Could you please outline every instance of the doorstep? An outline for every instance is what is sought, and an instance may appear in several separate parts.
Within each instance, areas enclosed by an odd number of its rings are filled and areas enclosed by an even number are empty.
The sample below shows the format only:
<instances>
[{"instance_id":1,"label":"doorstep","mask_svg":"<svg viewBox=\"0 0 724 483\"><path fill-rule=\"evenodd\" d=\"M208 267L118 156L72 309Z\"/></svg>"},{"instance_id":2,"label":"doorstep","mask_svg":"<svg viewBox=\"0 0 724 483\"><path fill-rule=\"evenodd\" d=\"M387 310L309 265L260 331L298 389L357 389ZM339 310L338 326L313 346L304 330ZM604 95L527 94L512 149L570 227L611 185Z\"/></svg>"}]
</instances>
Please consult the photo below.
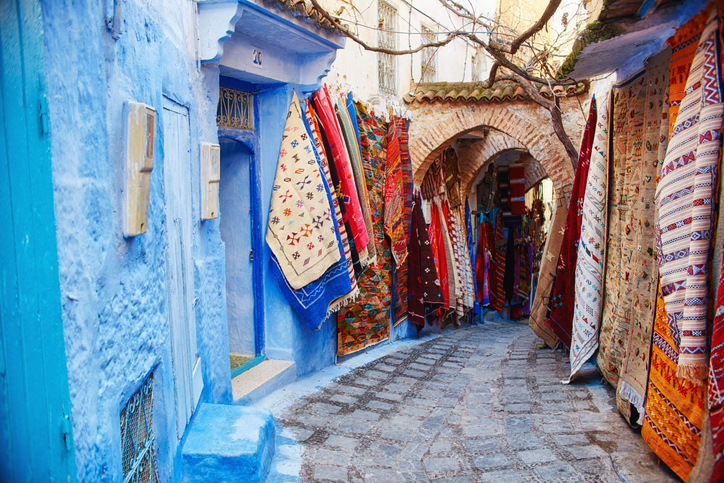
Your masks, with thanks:
<instances>
[{"instance_id":1,"label":"doorstep","mask_svg":"<svg viewBox=\"0 0 724 483\"><path fill-rule=\"evenodd\" d=\"M237 376L232 379L232 390L234 405L246 406L252 404L257 401L280 388L296 380L296 365L293 361L273 360L267 359L250 369Z\"/></svg>"}]
</instances>

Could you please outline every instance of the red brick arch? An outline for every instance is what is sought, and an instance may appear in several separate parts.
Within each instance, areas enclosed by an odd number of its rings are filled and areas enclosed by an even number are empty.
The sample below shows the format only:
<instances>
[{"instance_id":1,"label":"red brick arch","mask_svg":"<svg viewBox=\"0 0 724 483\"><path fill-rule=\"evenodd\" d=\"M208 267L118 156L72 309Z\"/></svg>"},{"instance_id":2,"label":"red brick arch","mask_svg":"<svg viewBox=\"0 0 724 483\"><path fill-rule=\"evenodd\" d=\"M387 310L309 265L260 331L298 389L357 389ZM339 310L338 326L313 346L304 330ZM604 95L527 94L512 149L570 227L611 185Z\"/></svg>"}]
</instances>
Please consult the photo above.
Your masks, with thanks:
<instances>
[{"instance_id":1,"label":"red brick arch","mask_svg":"<svg viewBox=\"0 0 724 483\"><path fill-rule=\"evenodd\" d=\"M542 166L557 188L567 185L572 182L574 172L565 150L552 129L548 112L536 105L504 104L463 105L452 107L435 105L430 107L435 111L442 107L447 112L442 116L433 116L434 122L425 123L425 119L432 111L428 108L416 109L413 113L413 127L417 122L422 128L411 130L409 146L415 182L420 184L429 166L443 150L458 138L467 133L480 128L491 128L489 132L496 131L508 135L491 144L491 150L499 143L502 150L513 148L526 149ZM467 180L462 183L465 188L477 169L471 166L461 170L461 177ZM488 159L481 159L479 163L484 163ZM521 111L525 112L525 118L520 115Z\"/></svg>"}]
</instances>

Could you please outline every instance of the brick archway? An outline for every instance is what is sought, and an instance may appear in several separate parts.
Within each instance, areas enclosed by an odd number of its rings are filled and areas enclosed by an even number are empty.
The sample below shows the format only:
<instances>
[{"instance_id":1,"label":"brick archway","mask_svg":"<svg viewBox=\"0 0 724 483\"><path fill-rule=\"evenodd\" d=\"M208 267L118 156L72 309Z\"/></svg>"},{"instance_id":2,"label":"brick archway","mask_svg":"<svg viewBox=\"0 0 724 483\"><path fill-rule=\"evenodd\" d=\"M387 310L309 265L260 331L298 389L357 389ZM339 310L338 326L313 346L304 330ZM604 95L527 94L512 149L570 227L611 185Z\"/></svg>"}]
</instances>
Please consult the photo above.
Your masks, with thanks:
<instances>
[{"instance_id":1,"label":"brick archway","mask_svg":"<svg viewBox=\"0 0 724 483\"><path fill-rule=\"evenodd\" d=\"M565 150L552 129L548 112L536 105L524 104L501 103L493 105L476 105L468 104L450 107L444 115L435 119L434 123L425 123L422 116L430 114L429 109L421 109L413 113L413 126L419 116L418 125L422 124L423 128L410 133L410 151L415 183L420 183L430 165L443 150L459 137L480 128L489 128L489 132L497 131L507 136L490 145L493 150L496 144L510 146L502 149L517 148L524 149L537 159L548 174L556 188L568 185L572 182L574 172ZM466 179L474 173L465 173ZM461 185L469 183L469 179Z\"/></svg>"}]
</instances>

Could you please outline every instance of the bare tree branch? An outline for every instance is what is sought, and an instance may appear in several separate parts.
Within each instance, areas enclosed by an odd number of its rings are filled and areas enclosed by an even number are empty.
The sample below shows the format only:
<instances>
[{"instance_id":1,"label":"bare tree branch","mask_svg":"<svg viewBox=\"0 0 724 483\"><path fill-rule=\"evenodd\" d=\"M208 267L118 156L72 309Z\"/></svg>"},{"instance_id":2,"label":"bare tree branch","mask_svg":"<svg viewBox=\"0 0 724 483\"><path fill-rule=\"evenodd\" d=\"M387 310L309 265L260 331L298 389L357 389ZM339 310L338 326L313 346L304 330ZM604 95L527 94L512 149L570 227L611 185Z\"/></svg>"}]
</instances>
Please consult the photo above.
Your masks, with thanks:
<instances>
[{"instance_id":1,"label":"bare tree branch","mask_svg":"<svg viewBox=\"0 0 724 483\"><path fill-rule=\"evenodd\" d=\"M510 47L509 54L514 55L517 51L522 43L542 29L550 19L559 7L561 0L551 0L541 17L538 21L515 40L513 42Z\"/></svg>"}]
</instances>

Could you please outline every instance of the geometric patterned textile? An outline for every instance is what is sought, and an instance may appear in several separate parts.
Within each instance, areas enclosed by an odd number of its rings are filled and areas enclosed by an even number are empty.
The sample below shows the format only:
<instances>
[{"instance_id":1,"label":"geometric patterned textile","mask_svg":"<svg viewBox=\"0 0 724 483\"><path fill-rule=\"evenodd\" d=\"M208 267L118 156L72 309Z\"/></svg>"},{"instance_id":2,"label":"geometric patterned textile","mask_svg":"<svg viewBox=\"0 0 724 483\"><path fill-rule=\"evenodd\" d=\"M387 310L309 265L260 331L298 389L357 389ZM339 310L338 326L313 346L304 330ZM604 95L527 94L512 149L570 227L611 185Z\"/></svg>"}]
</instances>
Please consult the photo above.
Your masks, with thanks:
<instances>
[{"instance_id":1,"label":"geometric patterned textile","mask_svg":"<svg viewBox=\"0 0 724 483\"><path fill-rule=\"evenodd\" d=\"M489 272L490 309L494 311L501 312L505 304L505 289L503 285L504 279L506 259L506 240L503 229L502 212L499 211L496 219L493 240L489 240L491 256Z\"/></svg>"},{"instance_id":2,"label":"geometric patterned textile","mask_svg":"<svg viewBox=\"0 0 724 483\"><path fill-rule=\"evenodd\" d=\"M606 201L608 170L609 114L610 95L605 95L600 103L597 123L582 209L581 234L575 273L575 305L573 313L571 346L570 351L570 381L586 361L592 357L598 347L598 330L600 325L603 290L603 278L606 247L605 239L606 233Z\"/></svg>"},{"instance_id":3,"label":"geometric patterned textile","mask_svg":"<svg viewBox=\"0 0 724 483\"><path fill-rule=\"evenodd\" d=\"M709 256L714 208L713 192L718 179L723 107L722 101L721 78L717 40L719 24L715 8L701 37L691 68L675 126L671 136L656 195L658 214L658 226L657 233L661 248L659 261L662 290L667 316L677 323L680 335L678 366L677 375L701 385L706 378L708 370L706 333Z\"/></svg>"},{"instance_id":4,"label":"geometric patterned textile","mask_svg":"<svg viewBox=\"0 0 724 483\"><path fill-rule=\"evenodd\" d=\"M366 247L372 234L368 234L363 217L354 177L352 166L347 154L346 147L339 129L337 119L326 86L315 92L313 96L320 121L330 148L327 154L330 161L334 163L338 173L340 184L335 191L342 194L342 200L345 206L353 237L358 253L362 254Z\"/></svg>"},{"instance_id":5,"label":"geometric patterned textile","mask_svg":"<svg viewBox=\"0 0 724 483\"><path fill-rule=\"evenodd\" d=\"M427 227L428 234L440 285L444 301L442 309L446 309L450 308L450 300L448 288L448 281L447 258L445 244L443 240L443 234L441 226L441 209L438 208L438 202L433 198L430 217L430 223Z\"/></svg>"},{"instance_id":6,"label":"geometric patterned textile","mask_svg":"<svg viewBox=\"0 0 724 483\"><path fill-rule=\"evenodd\" d=\"M405 232L405 221L402 215L405 202L405 194L404 190L405 180L403 174L397 123L393 121L389 123L388 135L387 168L385 180L384 228L392 242L392 251L396 266L400 266L404 261L407 255L407 238Z\"/></svg>"},{"instance_id":7,"label":"geometric patterned textile","mask_svg":"<svg viewBox=\"0 0 724 483\"><path fill-rule=\"evenodd\" d=\"M584 199L587 183L592 147L595 135L597 118L597 105L595 95L591 100L590 108L582 141L572 190L565 229L562 242L551 303L550 318L551 327L560 341L569 349L571 345L572 324L575 300L575 273L580 236Z\"/></svg>"},{"instance_id":8,"label":"geometric patterned textile","mask_svg":"<svg viewBox=\"0 0 724 483\"><path fill-rule=\"evenodd\" d=\"M420 194L415 194L413 201L411 229L408 250L408 266L409 270L408 277L409 290L408 309L408 321L421 326L425 325L425 303L433 305L432 310L443 304L443 296L439 284L427 230L421 206L422 200Z\"/></svg>"},{"instance_id":9,"label":"geometric patterned textile","mask_svg":"<svg viewBox=\"0 0 724 483\"><path fill-rule=\"evenodd\" d=\"M401 173L401 184L403 196L403 202L401 212L395 223L401 223L403 230L403 235L405 242L404 251L404 257L406 260L407 252L406 252L409 239L411 210L412 204L412 170L409 153L408 144L408 122L402 118L393 118L397 130L397 134L399 141L401 163L399 169ZM397 302L394 309L394 325L400 323L403 319L407 317L407 308L408 294L407 290L408 284L407 280L408 266L406 261L395 266L395 289L397 297Z\"/></svg>"},{"instance_id":10,"label":"geometric patterned textile","mask_svg":"<svg viewBox=\"0 0 724 483\"><path fill-rule=\"evenodd\" d=\"M318 279L297 290L293 289L287 282L283 275L278 261L273 253L270 257L269 266L277 278L282 292L292 307L300 316L310 330L316 330L320 324L341 306L353 299L360 293L354 276L346 232L332 180L328 163L316 127L311 109L307 103L305 125L308 134L312 140L316 157L320 170L324 175L325 191L331 204L334 208L335 215L332 220L335 226L341 258Z\"/></svg>"},{"instance_id":11,"label":"geometric patterned textile","mask_svg":"<svg viewBox=\"0 0 724 483\"><path fill-rule=\"evenodd\" d=\"M668 135L668 107L666 103L669 81L670 48L651 58L641 79L643 87L637 94L644 98L644 113L642 122L634 127L634 153L638 160L634 159L628 176L632 177L634 192L630 205L632 221L631 225L634 241L630 275L632 294L631 319L632 323L627 335L626 348L617 389L617 407L633 427L643 425L644 405L649 369L656 294L658 283L655 259L655 233L654 229L656 181L665 157Z\"/></svg>"},{"instance_id":12,"label":"geometric patterned textile","mask_svg":"<svg viewBox=\"0 0 724 483\"><path fill-rule=\"evenodd\" d=\"M602 316L599 338L598 366L604 376L613 387L618 387L622 364L626 354L626 343L632 322L633 286L633 270L632 265L636 250L632 204L637 196L638 185L631 173L640 169L640 163L643 138L636 135L642 136L646 90L643 71L613 87L613 109L611 115L613 119L613 150L609 158L610 172L609 181L608 234L607 253Z\"/></svg>"},{"instance_id":13,"label":"geometric patterned textile","mask_svg":"<svg viewBox=\"0 0 724 483\"><path fill-rule=\"evenodd\" d=\"M357 141L358 137L358 133L353 126L343 99L338 99L334 106L342 136L352 168L355 184L366 229L370 235L373 231L370 212L369 196L367 191L361 158L360 148ZM362 266L367 266L367 264L376 260L376 253L375 240L373 236L369 235L368 243L365 247L360 247L360 259ZM367 258L363 258L365 254Z\"/></svg>"},{"instance_id":14,"label":"geometric patterned textile","mask_svg":"<svg viewBox=\"0 0 724 483\"><path fill-rule=\"evenodd\" d=\"M719 280L718 292L717 294L713 327L709 377L708 398L713 444L713 452L715 460L713 473L711 481L724 481L724 270L722 270Z\"/></svg>"},{"instance_id":15,"label":"geometric patterned textile","mask_svg":"<svg viewBox=\"0 0 724 483\"><path fill-rule=\"evenodd\" d=\"M647 397L646 401L644 422L641 432L643 438L661 460L679 476L683 481L687 481L689 475L697 460L705 411L706 397L706 387L696 385L689 381L676 377L678 357L676 346L678 338L676 324L670 324L665 311L663 300L659 294L657 300Z\"/></svg>"},{"instance_id":16,"label":"geometric patterned textile","mask_svg":"<svg viewBox=\"0 0 724 483\"><path fill-rule=\"evenodd\" d=\"M525 213L525 168L524 164L512 164L509 166L510 184L510 203L512 215L521 215Z\"/></svg>"},{"instance_id":17,"label":"geometric patterned textile","mask_svg":"<svg viewBox=\"0 0 724 483\"><path fill-rule=\"evenodd\" d=\"M335 216L337 221L337 228L342 244L343 255L347 264L351 290L347 298L352 299L359 295L359 290L355 275L353 258L350 243L351 232L347 228L349 224L344 222L345 212L344 204L340 202L341 193L335 192L335 185L334 181L337 177L334 163L330 163L328 155L325 150L324 141L314 108L312 100L308 99L305 103L305 125L311 134L313 142L316 148L316 153L325 175L335 212ZM342 304L346 301L342 300L336 303Z\"/></svg>"},{"instance_id":18,"label":"geometric patterned textile","mask_svg":"<svg viewBox=\"0 0 724 483\"><path fill-rule=\"evenodd\" d=\"M570 184L562 189L556 189L556 206L544 249L544 256L542 260L533 303L529 319L529 324L531 328L549 347L554 348L558 345L558 339L546 319L548 308L550 304L550 296L555 279L556 269L561 247L568 210L568 202L565 190L570 190Z\"/></svg>"},{"instance_id":19,"label":"geometric patterned textile","mask_svg":"<svg viewBox=\"0 0 724 483\"><path fill-rule=\"evenodd\" d=\"M389 242L385 236L383 222L384 198L384 181L386 162L386 141L387 127L383 120L368 114L363 105L358 112L358 120L362 159L372 219L373 233L377 250L377 260L366 268L359 279L360 297L353 303L338 311L338 356L346 355L389 338L390 332L390 316L392 269L392 257Z\"/></svg>"},{"instance_id":20,"label":"geometric patterned textile","mask_svg":"<svg viewBox=\"0 0 724 483\"><path fill-rule=\"evenodd\" d=\"M321 277L324 272L341 259L335 226L332 220L333 214L317 160L303 121L297 96L294 91L288 114L273 189L266 241L275 256L288 283L294 290L299 289Z\"/></svg>"}]
</instances>

